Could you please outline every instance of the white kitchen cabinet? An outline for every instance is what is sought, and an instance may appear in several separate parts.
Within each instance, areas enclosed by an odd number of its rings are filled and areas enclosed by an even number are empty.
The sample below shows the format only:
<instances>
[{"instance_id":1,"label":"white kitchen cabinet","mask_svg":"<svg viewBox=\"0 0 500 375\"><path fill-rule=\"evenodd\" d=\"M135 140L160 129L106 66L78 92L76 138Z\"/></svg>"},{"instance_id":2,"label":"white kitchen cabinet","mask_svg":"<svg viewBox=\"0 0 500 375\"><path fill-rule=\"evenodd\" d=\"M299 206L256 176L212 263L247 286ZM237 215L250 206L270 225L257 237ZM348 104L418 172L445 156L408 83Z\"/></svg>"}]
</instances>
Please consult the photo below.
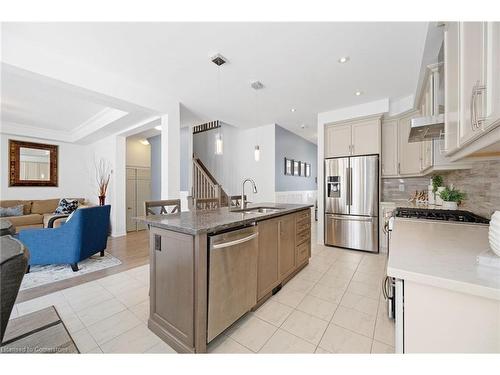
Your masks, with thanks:
<instances>
[{"instance_id":1,"label":"white kitchen cabinet","mask_svg":"<svg viewBox=\"0 0 500 375\"><path fill-rule=\"evenodd\" d=\"M499 148L493 145L500 145L500 74L500 22L450 22L446 24L444 37L445 57L445 148L446 154L453 161L459 160L470 155L481 156L484 149L487 155L491 155L491 151Z\"/></svg>"},{"instance_id":2,"label":"white kitchen cabinet","mask_svg":"<svg viewBox=\"0 0 500 375\"><path fill-rule=\"evenodd\" d=\"M444 152L448 153L452 153L459 147L458 140L458 133L460 112L459 99L459 49L458 22L448 22L444 32L444 82L445 110L444 114L445 122Z\"/></svg>"},{"instance_id":3,"label":"white kitchen cabinet","mask_svg":"<svg viewBox=\"0 0 500 375\"><path fill-rule=\"evenodd\" d=\"M357 155L380 154L381 125L380 118L376 118L372 118L362 121L356 122L352 124L352 142L351 155Z\"/></svg>"},{"instance_id":4,"label":"white kitchen cabinet","mask_svg":"<svg viewBox=\"0 0 500 375\"><path fill-rule=\"evenodd\" d=\"M380 128L381 126L380 117L377 116L364 119L332 124L327 125L325 129L325 157L338 157L356 155L380 154L381 132Z\"/></svg>"},{"instance_id":5,"label":"white kitchen cabinet","mask_svg":"<svg viewBox=\"0 0 500 375\"><path fill-rule=\"evenodd\" d=\"M412 112L400 118L398 121L399 143L398 141L399 151L399 161L398 174L402 176L409 175L416 175L420 174L422 170L421 165L422 165L421 156L421 142L408 142L411 124L410 122L412 118L420 116L420 111Z\"/></svg>"},{"instance_id":6,"label":"white kitchen cabinet","mask_svg":"<svg viewBox=\"0 0 500 375\"><path fill-rule=\"evenodd\" d=\"M500 121L500 22L487 22L485 26L485 56L484 58L486 66L484 70L485 101L483 101L484 105L484 126L485 130L499 125Z\"/></svg>"},{"instance_id":7,"label":"white kitchen cabinet","mask_svg":"<svg viewBox=\"0 0 500 375\"><path fill-rule=\"evenodd\" d=\"M382 129L382 156L381 167L382 177L396 177L398 174L398 119L392 119L383 122Z\"/></svg>"},{"instance_id":8,"label":"white kitchen cabinet","mask_svg":"<svg viewBox=\"0 0 500 375\"><path fill-rule=\"evenodd\" d=\"M459 25L459 65L460 105L459 142L460 146L466 144L475 137L476 133L480 130L479 120L484 114L482 110L483 95L484 55L484 32L485 22L461 22Z\"/></svg>"},{"instance_id":9,"label":"white kitchen cabinet","mask_svg":"<svg viewBox=\"0 0 500 375\"><path fill-rule=\"evenodd\" d=\"M349 124L345 125L337 124L333 125L328 125L325 130L325 157L338 157L347 156L351 154L351 125Z\"/></svg>"},{"instance_id":10,"label":"white kitchen cabinet","mask_svg":"<svg viewBox=\"0 0 500 375\"><path fill-rule=\"evenodd\" d=\"M421 164L421 172L424 172L433 166L433 142L432 140L429 140L421 142L421 158L420 156Z\"/></svg>"}]
</instances>

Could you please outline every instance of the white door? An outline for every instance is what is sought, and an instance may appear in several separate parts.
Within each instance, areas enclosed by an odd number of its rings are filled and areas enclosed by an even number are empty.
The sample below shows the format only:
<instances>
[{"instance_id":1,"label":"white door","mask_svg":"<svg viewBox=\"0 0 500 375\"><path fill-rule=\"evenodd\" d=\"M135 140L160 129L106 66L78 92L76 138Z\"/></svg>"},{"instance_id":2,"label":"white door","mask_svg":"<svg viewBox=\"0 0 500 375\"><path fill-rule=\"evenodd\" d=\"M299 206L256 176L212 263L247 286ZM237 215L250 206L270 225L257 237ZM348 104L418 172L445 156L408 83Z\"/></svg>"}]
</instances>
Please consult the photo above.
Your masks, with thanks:
<instances>
[{"instance_id":1,"label":"white door","mask_svg":"<svg viewBox=\"0 0 500 375\"><path fill-rule=\"evenodd\" d=\"M413 112L408 115L400 119L398 123L399 147L399 175L418 175L421 171L421 142L408 142L411 124L410 122L412 118L420 116L420 112Z\"/></svg>"},{"instance_id":2,"label":"white door","mask_svg":"<svg viewBox=\"0 0 500 375\"><path fill-rule=\"evenodd\" d=\"M445 143L444 147L446 152L450 153L458 148L459 119L460 115L459 110L459 99L460 101L459 89L459 26L458 22L448 22L444 34L444 57L445 109Z\"/></svg>"},{"instance_id":3,"label":"white door","mask_svg":"<svg viewBox=\"0 0 500 375\"><path fill-rule=\"evenodd\" d=\"M351 124L346 124L344 125L330 125L325 128L325 158L333 157L337 157L348 156L351 154Z\"/></svg>"},{"instance_id":4,"label":"white door","mask_svg":"<svg viewBox=\"0 0 500 375\"><path fill-rule=\"evenodd\" d=\"M151 189L150 168L127 168L126 200L127 208L126 221L127 231L133 231L146 229L146 225L139 223L131 218L145 215L145 209L144 202L150 200L151 200Z\"/></svg>"},{"instance_id":5,"label":"white door","mask_svg":"<svg viewBox=\"0 0 500 375\"><path fill-rule=\"evenodd\" d=\"M126 171L126 225L127 231L133 231L137 230L136 221L131 218L137 216L136 205L136 168L127 168Z\"/></svg>"},{"instance_id":6,"label":"white door","mask_svg":"<svg viewBox=\"0 0 500 375\"><path fill-rule=\"evenodd\" d=\"M151 200L151 187L150 168L137 168L136 191L136 208L137 216L145 216L145 202ZM147 228L146 224L141 223L137 223L137 230L142 230Z\"/></svg>"},{"instance_id":7,"label":"white door","mask_svg":"<svg viewBox=\"0 0 500 375\"><path fill-rule=\"evenodd\" d=\"M483 77L484 55L484 44L485 22L460 22L459 27L459 38L460 58L459 62L460 70L460 109L459 142L461 146L467 143L477 135L481 131L479 121L484 115L483 108L484 91L481 89L484 85Z\"/></svg>"},{"instance_id":8,"label":"white door","mask_svg":"<svg viewBox=\"0 0 500 375\"><path fill-rule=\"evenodd\" d=\"M352 144L351 155L359 155L380 154L381 135L380 124L380 118L370 119L358 122L352 124Z\"/></svg>"},{"instance_id":9,"label":"white door","mask_svg":"<svg viewBox=\"0 0 500 375\"><path fill-rule=\"evenodd\" d=\"M397 176L398 174L397 168L398 164L398 120L389 120L383 122L382 127L382 159L381 163L382 169L382 177L388 177Z\"/></svg>"}]
</instances>

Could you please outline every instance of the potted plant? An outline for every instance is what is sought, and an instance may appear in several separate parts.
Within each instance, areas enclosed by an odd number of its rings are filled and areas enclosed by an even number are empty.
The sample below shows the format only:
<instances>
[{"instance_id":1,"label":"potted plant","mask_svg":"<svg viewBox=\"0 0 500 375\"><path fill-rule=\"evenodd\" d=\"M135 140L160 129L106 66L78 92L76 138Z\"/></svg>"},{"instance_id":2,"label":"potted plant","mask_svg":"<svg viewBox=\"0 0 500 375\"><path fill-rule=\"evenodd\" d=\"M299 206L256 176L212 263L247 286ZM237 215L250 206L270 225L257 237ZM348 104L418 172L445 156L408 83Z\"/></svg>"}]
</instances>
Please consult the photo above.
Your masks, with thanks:
<instances>
[{"instance_id":1,"label":"potted plant","mask_svg":"<svg viewBox=\"0 0 500 375\"><path fill-rule=\"evenodd\" d=\"M108 186L112 171L110 163L103 159L99 159L99 163L95 162L96 178L98 187L98 191L99 205L101 206L105 205L105 200Z\"/></svg>"},{"instance_id":2,"label":"potted plant","mask_svg":"<svg viewBox=\"0 0 500 375\"><path fill-rule=\"evenodd\" d=\"M443 200L443 208L452 210L456 210L459 204L466 198L466 194L457 189L456 190L453 186L449 186L444 188L439 194L441 199Z\"/></svg>"}]
</instances>

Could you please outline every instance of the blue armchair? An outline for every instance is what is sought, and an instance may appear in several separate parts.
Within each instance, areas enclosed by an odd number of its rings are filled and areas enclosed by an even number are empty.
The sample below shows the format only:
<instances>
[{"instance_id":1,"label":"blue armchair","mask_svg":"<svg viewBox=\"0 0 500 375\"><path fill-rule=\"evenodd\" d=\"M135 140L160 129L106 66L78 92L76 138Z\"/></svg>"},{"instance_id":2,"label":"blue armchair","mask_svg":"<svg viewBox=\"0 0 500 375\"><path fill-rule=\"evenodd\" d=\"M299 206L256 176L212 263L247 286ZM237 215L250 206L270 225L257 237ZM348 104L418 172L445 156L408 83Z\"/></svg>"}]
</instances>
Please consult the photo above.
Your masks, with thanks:
<instances>
[{"instance_id":1,"label":"blue armchair","mask_svg":"<svg viewBox=\"0 0 500 375\"><path fill-rule=\"evenodd\" d=\"M110 205L106 205L79 209L74 213L72 218L61 226L57 228L31 229L21 230L18 235L19 240L29 249L31 256L29 261L29 265L65 264L70 264L74 272L78 271L78 262L100 252L102 257L107 244L107 239L109 231L110 211Z\"/></svg>"}]
</instances>

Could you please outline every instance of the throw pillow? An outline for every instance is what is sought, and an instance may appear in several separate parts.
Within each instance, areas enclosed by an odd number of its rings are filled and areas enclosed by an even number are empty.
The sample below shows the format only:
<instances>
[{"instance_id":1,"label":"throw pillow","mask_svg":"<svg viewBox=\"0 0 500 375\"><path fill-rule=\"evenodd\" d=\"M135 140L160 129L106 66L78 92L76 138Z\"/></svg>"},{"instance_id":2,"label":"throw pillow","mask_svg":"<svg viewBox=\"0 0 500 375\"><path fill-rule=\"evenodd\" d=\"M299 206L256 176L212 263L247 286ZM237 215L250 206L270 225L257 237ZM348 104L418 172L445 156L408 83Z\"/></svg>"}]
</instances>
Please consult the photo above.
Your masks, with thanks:
<instances>
[{"instance_id":1,"label":"throw pillow","mask_svg":"<svg viewBox=\"0 0 500 375\"><path fill-rule=\"evenodd\" d=\"M22 205L17 205L12 207L8 207L6 208L0 207L0 217L4 217L21 216L23 215L23 205L21 204Z\"/></svg>"},{"instance_id":2,"label":"throw pillow","mask_svg":"<svg viewBox=\"0 0 500 375\"><path fill-rule=\"evenodd\" d=\"M78 204L79 204L78 200L74 200L68 199L62 198L64 199L61 199L58 206L55 211L56 214L70 214L78 208Z\"/></svg>"}]
</instances>

